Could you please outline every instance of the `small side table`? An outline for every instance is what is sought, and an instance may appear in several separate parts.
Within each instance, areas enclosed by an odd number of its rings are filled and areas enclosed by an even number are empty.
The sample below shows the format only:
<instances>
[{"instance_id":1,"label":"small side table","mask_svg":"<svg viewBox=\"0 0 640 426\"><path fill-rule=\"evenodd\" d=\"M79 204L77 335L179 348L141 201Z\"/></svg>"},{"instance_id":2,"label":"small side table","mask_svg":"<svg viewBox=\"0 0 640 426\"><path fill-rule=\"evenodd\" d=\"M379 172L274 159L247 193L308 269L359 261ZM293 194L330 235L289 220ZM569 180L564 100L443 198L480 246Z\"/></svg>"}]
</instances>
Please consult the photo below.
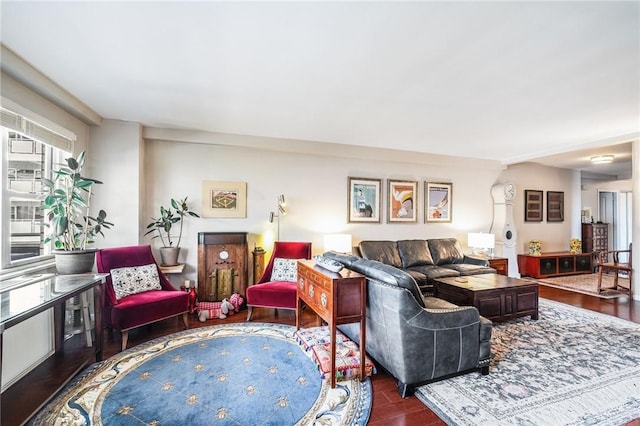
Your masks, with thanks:
<instances>
[{"instance_id":1,"label":"small side table","mask_svg":"<svg viewBox=\"0 0 640 426\"><path fill-rule=\"evenodd\" d=\"M497 273L501 275L507 276L509 268L508 265L508 258L500 257L490 257L487 259L490 267L496 269Z\"/></svg>"},{"instance_id":2,"label":"small side table","mask_svg":"<svg viewBox=\"0 0 640 426\"><path fill-rule=\"evenodd\" d=\"M252 253L253 255L253 283L257 283L262 276L264 272L264 262L265 250L261 247L255 247Z\"/></svg>"},{"instance_id":3,"label":"small side table","mask_svg":"<svg viewBox=\"0 0 640 426\"><path fill-rule=\"evenodd\" d=\"M176 265L170 266L159 265L159 267L160 271L164 274L180 274L183 272L185 265L184 263Z\"/></svg>"},{"instance_id":4,"label":"small side table","mask_svg":"<svg viewBox=\"0 0 640 426\"><path fill-rule=\"evenodd\" d=\"M301 308L305 304L327 323L330 330L331 342L331 388L335 388L336 327L340 324L360 322L360 380L363 381L365 377L366 327L366 280L364 275L345 269L335 273L316 265L313 260L299 260L297 264L298 277L296 323L296 331L300 328Z\"/></svg>"}]
</instances>

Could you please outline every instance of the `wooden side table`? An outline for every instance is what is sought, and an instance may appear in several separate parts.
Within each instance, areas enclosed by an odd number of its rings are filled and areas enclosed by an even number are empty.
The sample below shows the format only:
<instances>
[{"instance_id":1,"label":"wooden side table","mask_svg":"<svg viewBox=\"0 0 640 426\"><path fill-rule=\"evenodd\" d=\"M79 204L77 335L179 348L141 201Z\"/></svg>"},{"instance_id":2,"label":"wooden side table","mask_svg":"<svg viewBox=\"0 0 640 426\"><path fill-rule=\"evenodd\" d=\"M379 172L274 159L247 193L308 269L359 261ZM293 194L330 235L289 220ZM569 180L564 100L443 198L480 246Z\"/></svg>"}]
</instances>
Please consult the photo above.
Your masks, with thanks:
<instances>
[{"instance_id":1,"label":"wooden side table","mask_svg":"<svg viewBox=\"0 0 640 426\"><path fill-rule=\"evenodd\" d=\"M356 322L360 321L360 380L363 381L365 377L366 327L366 281L365 276L345 268L336 274L316 265L313 260L299 260L297 264L298 277L296 323L296 331L300 328L301 309L304 303L315 312L322 320L326 321L330 330L331 342L331 388L335 387L336 378L335 374L336 336L337 325Z\"/></svg>"},{"instance_id":2,"label":"wooden side table","mask_svg":"<svg viewBox=\"0 0 640 426\"><path fill-rule=\"evenodd\" d=\"M500 257L488 257L489 267L496 269L497 274L503 275L507 276L509 268L508 267L508 258Z\"/></svg>"},{"instance_id":3,"label":"wooden side table","mask_svg":"<svg viewBox=\"0 0 640 426\"><path fill-rule=\"evenodd\" d=\"M252 253L253 255L253 284L257 283L262 276L263 275L265 266L264 263L265 250L261 247L255 247Z\"/></svg>"}]
</instances>

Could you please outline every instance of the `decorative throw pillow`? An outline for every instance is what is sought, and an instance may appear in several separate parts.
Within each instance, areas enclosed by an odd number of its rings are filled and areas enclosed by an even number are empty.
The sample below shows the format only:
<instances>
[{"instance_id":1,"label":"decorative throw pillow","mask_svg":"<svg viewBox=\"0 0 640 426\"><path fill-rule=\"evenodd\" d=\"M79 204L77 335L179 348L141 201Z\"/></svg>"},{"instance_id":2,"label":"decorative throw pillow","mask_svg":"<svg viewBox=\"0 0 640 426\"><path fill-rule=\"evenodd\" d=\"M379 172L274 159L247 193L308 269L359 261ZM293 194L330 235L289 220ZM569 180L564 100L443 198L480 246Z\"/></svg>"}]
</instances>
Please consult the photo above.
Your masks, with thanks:
<instances>
[{"instance_id":1,"label":"decorative throw pillow","mask_svg":"<svg viewBox=\"0 0 640 426\"><path fill-rule=\"evenodd\" d=\"M297 282L297 259L274 258L274 262L271 277L271 281L278 281Z\"/></svg>"},{"instance_id":2,"label":"decorative throw pillow","mask_svg":"<svg viewBox=\"0 0 640 426\"><path fill-rule=\"evenodd\" d=\"M112 282L117 301L128 295L136 294L152 290L162 290L159 278L156 264L149 264L149 265L129 267L117 268L111 270Z\"/></svg>"}]
</instances>

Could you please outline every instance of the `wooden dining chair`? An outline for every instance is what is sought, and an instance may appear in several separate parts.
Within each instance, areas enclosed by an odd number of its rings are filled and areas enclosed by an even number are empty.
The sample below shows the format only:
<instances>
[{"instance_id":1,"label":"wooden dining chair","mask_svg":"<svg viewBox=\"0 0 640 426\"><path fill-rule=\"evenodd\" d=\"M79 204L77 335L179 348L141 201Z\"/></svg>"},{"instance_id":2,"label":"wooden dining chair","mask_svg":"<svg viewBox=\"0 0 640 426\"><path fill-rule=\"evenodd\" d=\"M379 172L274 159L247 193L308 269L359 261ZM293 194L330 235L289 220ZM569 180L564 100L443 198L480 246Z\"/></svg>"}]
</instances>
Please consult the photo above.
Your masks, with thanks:
<instances>
[{"instance_id":1,"label":"wooden dining chair","mask_svg":"<svg viewBox=\"0 0 640 426\"><path fill-rule=\"evenodd\" d=\"M613 290L628 294L631 299L632 295L632 245L630 242L628 250L619 250L603 251L598 253L596 266L598 275L598 285L597 289L598 293ZM602 282L603 274L612 274L614 282L613 287L602 287ZM622 275L629 278L629 288L619 285L619 277ZM622 253L628 257L626 262L620 261Z\"/></svg>"}]
</instances>

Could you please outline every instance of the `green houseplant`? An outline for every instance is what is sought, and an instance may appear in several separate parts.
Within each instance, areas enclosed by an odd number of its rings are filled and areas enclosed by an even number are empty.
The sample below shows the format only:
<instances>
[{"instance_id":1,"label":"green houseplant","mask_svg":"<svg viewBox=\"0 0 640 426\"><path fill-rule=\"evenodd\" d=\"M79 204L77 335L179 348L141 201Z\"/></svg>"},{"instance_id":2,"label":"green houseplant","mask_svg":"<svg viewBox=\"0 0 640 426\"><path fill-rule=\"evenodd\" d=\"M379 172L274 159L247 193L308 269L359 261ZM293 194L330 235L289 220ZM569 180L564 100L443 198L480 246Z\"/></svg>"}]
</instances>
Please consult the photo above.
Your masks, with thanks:
<instances>
[{"instance_id":1,"label":"green houseplant","mask_svg":"<svg viewBox=\"0 0 640 426\"><path fill-rule=\"evenodd\" d=\"M96 235L104 236L103 229L110 229L113 223L106 221L106 212L101 209L96 217L89 216L89 212L92 195L93 186L102 182L81 175L85 162L85 151L78 155L77 159L72 157L66 159L66 163L57 164L52 172L53 179L42 178L43 185L50 188L50 192L44 199L42 209L48 221L49 233L45 239L44 243L53 242L53 252L56 258L56 266L60 274L69 274L91 272L95 258L95 248L87 248L87 245L92 244Z\"/></svg>"},{"instance_id":2,"label":"green houseplant","mask_svg":"<svg viewBox=\"0 0 640 426\"><path fill-rule=\"evenodd\" d=\"M170 199L170 207L160 206L160 216L156 218L151 217L152 221L147 226L148 231L144 234L147 235L156 232L152 239L160 238L162 244L160 251L162 265L167 266L173 266L178 264L177 260L179 255L181 238L183 230L184 219L189 216L194 217L200 217L197 213L190 211L187 202L187 196L183 200ZM179 229L177 242L171 232L175 224L179 224Z\"/></svg>"}]
</instances>

